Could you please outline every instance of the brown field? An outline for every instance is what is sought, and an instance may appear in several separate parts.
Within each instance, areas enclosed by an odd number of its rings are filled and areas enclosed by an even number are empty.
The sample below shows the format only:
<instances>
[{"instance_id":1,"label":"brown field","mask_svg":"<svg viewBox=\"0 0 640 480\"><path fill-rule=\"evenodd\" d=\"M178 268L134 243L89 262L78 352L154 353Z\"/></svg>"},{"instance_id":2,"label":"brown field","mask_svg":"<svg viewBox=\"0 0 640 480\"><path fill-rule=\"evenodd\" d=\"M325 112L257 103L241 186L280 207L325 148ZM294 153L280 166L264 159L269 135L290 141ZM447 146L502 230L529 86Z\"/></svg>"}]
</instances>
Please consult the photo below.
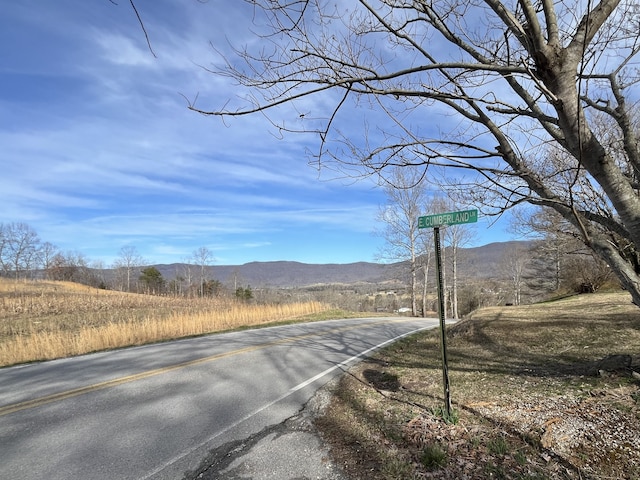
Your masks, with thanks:
<instances>
[{"instance_id":1,"label":"brown field","mask_svg":"<svg viewBox=\"0 0 640 480\"><path fill-rule=\"evenodd\" d=\"M484 308L447 330L453 416L445 419L439 333L434 331L409 337L370 357L342 377L326 414L316 422L332 447L333 454L354 480L465 479L469 480L500 479L640 479L640 376L634 377L633 372L640 373L640 309L631 304L629 294L620 292L579 296L529 306ZM623 361L606 365L602 360L613 355Z\"/></svg>"},{"instance_id":2,"label":"brown field","mask_svg":"<svg viewBox=\"0 0 640 480\"><path fill-rule=\"evenodd\" d=\"M317 302L311 302L271 305L254 305L221 298L197 298L163 297L108 291L68 282L39 281L35 282L16 281L0 278L0 366L65 357L97 351L253 326L285 321L330 310L328 306Z\"/></svg>"}]
</instances>

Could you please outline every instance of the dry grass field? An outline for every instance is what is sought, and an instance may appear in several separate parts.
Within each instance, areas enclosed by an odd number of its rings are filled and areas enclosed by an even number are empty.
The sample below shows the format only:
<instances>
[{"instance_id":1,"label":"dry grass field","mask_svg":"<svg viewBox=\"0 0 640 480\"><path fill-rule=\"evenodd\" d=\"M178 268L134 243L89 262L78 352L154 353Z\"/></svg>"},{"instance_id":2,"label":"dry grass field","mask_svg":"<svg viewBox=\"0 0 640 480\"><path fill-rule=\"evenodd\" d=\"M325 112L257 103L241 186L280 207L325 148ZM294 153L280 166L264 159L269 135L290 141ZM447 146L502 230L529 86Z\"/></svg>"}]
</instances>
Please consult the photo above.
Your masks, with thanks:
<instances>
[{"instance_id":1,"label":"dry grass field","mask_svg":"<svg viewBox=\"0 0 640 480\"><path fill-rule=\"evenodd\" d=\"M447 330L453 416L445 419L439 334L434 331L406 338L354 367L340 382L326 414L317 423L337 459L354 480L427 479L640 479L640 380L631 373L640 371L640 309L631 304L629 294L617 293L582 295L537 305L483 308Z\"/></svg>"},{"instance_id":2,"label":"dry grass field","mask_svg":"<svg viewBox=\"0 0 640 480\"><path fill-rule=\"evenodd\" d=\"M102 350L167 340L177 338L284 321L329 310L327 306L317 302L310 302L274 305L253 305L220 298L185 298L152 296L101 290L75 283L42 281L32 282L17 281L0 278L0 366L65 357Z\"/></svg>"}]
</instances>

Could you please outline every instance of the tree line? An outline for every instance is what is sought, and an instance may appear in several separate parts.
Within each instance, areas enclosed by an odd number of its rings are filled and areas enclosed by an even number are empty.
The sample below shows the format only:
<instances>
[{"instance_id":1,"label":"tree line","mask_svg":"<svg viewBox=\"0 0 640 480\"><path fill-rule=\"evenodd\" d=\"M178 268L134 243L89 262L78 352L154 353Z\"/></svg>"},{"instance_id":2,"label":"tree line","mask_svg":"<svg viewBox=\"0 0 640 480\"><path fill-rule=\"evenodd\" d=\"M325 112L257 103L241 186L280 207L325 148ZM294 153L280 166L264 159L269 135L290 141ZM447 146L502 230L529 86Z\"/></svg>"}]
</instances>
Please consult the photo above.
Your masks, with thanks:
<instances>
[{"instance_id":1,"label":"tree line","mask_svg":"<svg viewBox=\"0 0 640 480\"><path fill-rule=\"evenodd\" d=\"M129 292L196 297L229 296L245 301L290 301L303 298L313 298L331 303L342 308L366 311L380 309L390 311L409 306L413 315L426 315L434 311L435 285L432 230L417 228L417 217L426 213L454 211L460 208L449 199L432 194L425 184L411 177L408 169L397 169L394 185L387 185L387 203L381 207L378 220L380 227L376 233L385 239L385 246L379 253L380 260L401 262L405 267L397 278L407 286L402 292L391 294L379 291L374 287L358 286L353 292L328 285L318 292L307 289L287 289L283 292L251 289L236 276L228 286L214 278L213 255L205 246L198 249L176 266L170 280L165 279L157 267L149 265L133 246L122 246L118 256L109 267L98 261L91 261L80 252L62 252L51 243L41 241L36 231L25 223L0 223L0 275L17 279L42 279L72 281L96 287ZM481 281L464 274L466 258L465 247L473 237L473 229L463 225L442 228L444 265L445 302L448 317L458 318L482 306L508 303L515 305L569 292L594 292L614 279L612 269L584 246L562 218L544 209L519 215L514 224L518 233L536 240L527 247L520 246L505 250L487 278Z\"/></svg>"},{"instance_id":2,"label":"tree line","mask_svg":"<svg viewBox=\"0 0 640 480\"><path fill-rule=\"evenodd\" d=\"M214 258L211 251L205 247L197 248L178 268L173 279L167 281L156 267L150 266L134 246L128 245L122 247L113 263L107 267L102 261L93 261L78 251L63 252L50 242L42 241L36 231L26 223L20 222L0 223L0 275L16 279L42 279L77 282L98 288L110 289L127 292L192 296L209 296L230 295L246 301L253 299L253 293L250 286L235 285L231 288L226 287L212 277Z\"/></svg>"}]
</instances>

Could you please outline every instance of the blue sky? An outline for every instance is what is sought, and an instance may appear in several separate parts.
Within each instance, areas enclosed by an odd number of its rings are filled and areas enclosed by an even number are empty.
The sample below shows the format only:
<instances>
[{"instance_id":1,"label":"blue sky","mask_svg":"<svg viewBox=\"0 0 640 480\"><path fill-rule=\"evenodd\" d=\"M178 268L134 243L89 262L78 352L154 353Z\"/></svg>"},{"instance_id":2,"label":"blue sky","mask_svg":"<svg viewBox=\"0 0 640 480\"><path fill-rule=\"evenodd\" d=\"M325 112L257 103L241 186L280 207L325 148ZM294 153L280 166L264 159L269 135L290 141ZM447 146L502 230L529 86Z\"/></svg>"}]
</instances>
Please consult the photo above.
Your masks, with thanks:
<instances>
[{"instance_id":1,"label":"blue sky","mask_svg":"<svg viewBox=\"0 0 640 480\"><path fill-rule=\"evenodd\" d=\"M205 117L189 111L182 95L220 106L237 92L228 80L213 76L202 68L217 60L210 44L226 51L230 40L237 46L257 41L251 33L251 10L242 1L139 0L136 4L142 16L157 59L149 52L141 29L128 1L120 0L116 6L108 0L24 0L3 4L0 28L0 223L26 222L45 240L65 251L76 251L109 265L123 246L133 246L150 263L181 262L203 245L211 251L217 264L240 264L252 261L292 260L311 263L343 263L375 260L383 241L371 233L376 229L376 214L386 198L373 179L357 180L335 178L335 173L308 166L307 149L317 149L316 138L292 135L279 140L266 120L259 115L226 120ZM479 219L474 246L509 239L502 222L490 227L488 219Z\"/></svg>"}]
</instances>

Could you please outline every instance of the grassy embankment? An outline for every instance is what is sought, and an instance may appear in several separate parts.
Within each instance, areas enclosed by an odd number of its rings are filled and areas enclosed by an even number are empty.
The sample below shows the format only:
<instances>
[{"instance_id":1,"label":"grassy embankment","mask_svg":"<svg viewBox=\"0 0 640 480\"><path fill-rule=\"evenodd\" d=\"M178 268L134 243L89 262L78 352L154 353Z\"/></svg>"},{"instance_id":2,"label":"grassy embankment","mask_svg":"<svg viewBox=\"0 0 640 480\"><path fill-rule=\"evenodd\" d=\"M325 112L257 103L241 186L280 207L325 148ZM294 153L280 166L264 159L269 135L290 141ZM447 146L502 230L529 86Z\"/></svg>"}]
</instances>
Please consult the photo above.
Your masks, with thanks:
<instances>
[{"instance_id":1,"label":"grassy embankment","mask_svg":"<svg viewBox=\"0 0 640 480\"><path fill-rule=\"evenodd\" d=\"M631 372L640 372L640 309L630 303L630 296L620 292L580 296L530 306L485 308L475 313L473 317L447 329L453 415L445 420L439 335L436 330L402 340L357 366L341 379L329 408L317 424L331 444L335 457L355 479L532 479L640 479L640 382ZM631 360L631 368L605 367L600 360L615 353L623 364Z\"/></svg>"},{"instance_id":2,"label":"grassy embankment","mask_svg":"<svg viewBox=\"0 0 640 480\"><path fill-rule=\"evenodd\" d=\"M309 302L273 305L253 305L220 298L185 298L152 296L101 290L68 282L29 282L0 279L0 366L65 357L91 352L259 325L290 321L311 316L315 319L337 317L342 312L330 311L328 306L317 302Z\"/></svg>"}]
</instances>

